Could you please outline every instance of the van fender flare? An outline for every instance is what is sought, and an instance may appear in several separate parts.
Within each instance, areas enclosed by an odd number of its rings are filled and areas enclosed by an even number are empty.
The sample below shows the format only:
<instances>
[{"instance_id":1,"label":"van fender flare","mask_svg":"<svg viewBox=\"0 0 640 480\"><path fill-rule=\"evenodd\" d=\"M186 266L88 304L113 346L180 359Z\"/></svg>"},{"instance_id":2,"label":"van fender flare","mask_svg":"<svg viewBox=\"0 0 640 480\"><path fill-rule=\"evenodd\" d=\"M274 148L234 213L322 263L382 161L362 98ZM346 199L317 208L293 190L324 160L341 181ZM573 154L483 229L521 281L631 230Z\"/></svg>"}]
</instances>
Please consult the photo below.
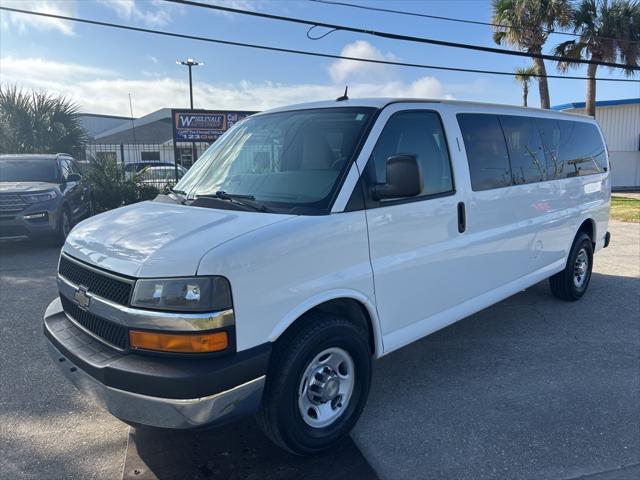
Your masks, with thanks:
<instances>
[{"instance_id":1,"label":"van fender flare","mask_svg":"<svg viewBox=\"0 0 640 480\"><path fill-rule=\"evenodd\" d=\"M371 298L359 291L348 289L337 289L318 294L309 298L288 312L275 326L269 335L268 340L274 342L292 325L307 312L320 305L331 300L348 299L352 299L358 301L361 305L365 307L370 318L375 350L374 354L377 359L383 355L384 350L379 320L375 303Z\"/></svg>"},{"instance_id":2,"label":"van fender flare","mask_svg":"<svg viewBox=\"0 0 640 480\"><path fill-rule=\"evenodd\" d=\"M591 227L593 232L593 236L592 240L594 244L597 243L597 224L593 217L590 213L586 212L578 216L578 220L574 226L573 230L573 234L571 238L566 240L568 241L564 250L565 264L568 259L568 256L571 250L571 248L576 237L577 236L581 226L587 221L591 222Z\"/></svg>"}]
</instances>

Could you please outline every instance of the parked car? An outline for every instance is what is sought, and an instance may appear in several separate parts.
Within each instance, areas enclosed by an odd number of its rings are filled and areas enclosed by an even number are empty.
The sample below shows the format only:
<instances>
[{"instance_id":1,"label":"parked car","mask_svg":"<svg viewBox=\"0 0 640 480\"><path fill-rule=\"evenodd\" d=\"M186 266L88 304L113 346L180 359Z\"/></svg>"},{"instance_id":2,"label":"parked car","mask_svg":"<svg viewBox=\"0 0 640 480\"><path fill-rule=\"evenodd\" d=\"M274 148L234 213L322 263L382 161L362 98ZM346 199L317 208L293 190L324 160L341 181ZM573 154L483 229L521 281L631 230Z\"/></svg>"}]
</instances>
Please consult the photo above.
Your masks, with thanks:
<instances>
[{"instance_id":1,"label":"parked car","mask_svg":"<svg viewBox=\"0 0 640 480\"><path fill-rule=\"evenodd\" d=\"M176 184L176 173L177 175L177 180L181 179L188 170L180 165L172 165L170 166L153 166L145 168L138 173L138 181L143 184L157 187L161 191L167 187Z\"/></svg>"},{"instance_id":2,"label":"parked car","mask_svg":"<svg viewBox=\"0 0 640 480\"><path fill-rule=\"evenodd\" d=\"M169 162L155 161L142 161L138 162L125 163L124 168L125 176L128 180L145 169L151 167L169 167L173 168L174 164Z\"/></svg>"},{"instance_id":3,"label":"parked car","mask_svg":"<svg viewBox=\"0 0 640 480\"><path fill-rule=\"evenodd\" d=\"M607 152L600 129L592 118L543 110L450 101L374 99L305 104L257 114L226 132L198 161L167 196L97 215L72 231L63 247L58 274L59 297L49 305L43 321L53 361L80 390L102 401L112 414L132 424L184 429L215 425L255 411L260 425L275 443L296 454L312 454L332 445L355 425L368 397L372 361L548 278L554 295L569 302L580 299L589 287L594 253L609 244L610 179Z\"/></svg>"},{"instance_id":4,"label":"parked car","mask_svg":"<svg viewBox=\"0 0 640 480\"><path fill-rule=\"evenodd\" d=\"M90 186L83 176L77 163L69 154L28 154L0 155L0 240L15 240L48 236L62 243L76 221L93 214L93 204Z\"/></svg>"}]
</instances>

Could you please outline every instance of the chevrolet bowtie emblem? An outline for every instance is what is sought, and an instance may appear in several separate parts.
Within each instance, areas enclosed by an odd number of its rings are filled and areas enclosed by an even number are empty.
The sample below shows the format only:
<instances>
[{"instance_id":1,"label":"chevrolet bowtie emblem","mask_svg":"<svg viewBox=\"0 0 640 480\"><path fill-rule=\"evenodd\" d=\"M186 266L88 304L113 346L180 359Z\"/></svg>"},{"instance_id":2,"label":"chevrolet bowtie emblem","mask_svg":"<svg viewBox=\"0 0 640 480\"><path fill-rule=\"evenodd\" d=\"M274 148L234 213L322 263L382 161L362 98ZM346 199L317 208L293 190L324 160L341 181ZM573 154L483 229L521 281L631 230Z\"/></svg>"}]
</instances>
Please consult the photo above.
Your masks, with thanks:
<instances>
[{"instance_id":1,"label":"chevrolet bowtie emblem","mask_svg":"<svg viewBox=\"0 0 640 480\"><path fill-rule=\"evenodd\" d=\"M74 294L74 299L82 309L87 309L90 303L91 298L88 294L88 289L82 285L77 288Z\"/></svg>"}]
</instances>

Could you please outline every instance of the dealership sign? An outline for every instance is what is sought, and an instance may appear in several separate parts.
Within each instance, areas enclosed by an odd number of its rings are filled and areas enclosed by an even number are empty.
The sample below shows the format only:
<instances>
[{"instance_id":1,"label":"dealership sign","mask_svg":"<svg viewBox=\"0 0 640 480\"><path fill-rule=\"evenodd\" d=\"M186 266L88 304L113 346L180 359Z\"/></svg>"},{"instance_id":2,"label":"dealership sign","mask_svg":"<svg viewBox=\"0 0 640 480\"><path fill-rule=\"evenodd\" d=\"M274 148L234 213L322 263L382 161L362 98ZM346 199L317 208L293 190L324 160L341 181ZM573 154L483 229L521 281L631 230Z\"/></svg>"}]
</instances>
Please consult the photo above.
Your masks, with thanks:
<instances>
[{"instance_id":1,"label":"dealership sign","mask_svg":"<svg viewBox=\"0 0 640 480\"><path fill-rule=\"evenodd\" d=\"M240 120L256 112L244 111L224 111L202 110L172 110L173 134L174 142L213 142L227 130Z\"/></svg>"}]
</instances>

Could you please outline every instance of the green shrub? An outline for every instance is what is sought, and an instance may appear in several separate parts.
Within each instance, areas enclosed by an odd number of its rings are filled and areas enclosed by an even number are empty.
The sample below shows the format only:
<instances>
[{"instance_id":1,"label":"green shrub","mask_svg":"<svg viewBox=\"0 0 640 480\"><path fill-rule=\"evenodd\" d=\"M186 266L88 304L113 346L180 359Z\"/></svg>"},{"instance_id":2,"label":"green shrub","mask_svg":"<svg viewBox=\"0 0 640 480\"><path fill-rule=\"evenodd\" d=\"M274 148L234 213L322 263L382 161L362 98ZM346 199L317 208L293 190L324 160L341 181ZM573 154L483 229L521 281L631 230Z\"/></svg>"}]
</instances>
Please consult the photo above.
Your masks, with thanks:
<instances>
[{"instance_id":1,"label":"green shrub","mask_svg":"<svg viewBox=\"0 0 640 480\"><path fill-rule=\"evenodd\" d=\"M149 185L142 184L138 176L127 179L120 165L112 158L92 158L86 170L86 176L92 187L94 206L96 212L101 212L116 208L121 206L155 198L159 192L157 188Z\"/></svg>"}]
</instances>

